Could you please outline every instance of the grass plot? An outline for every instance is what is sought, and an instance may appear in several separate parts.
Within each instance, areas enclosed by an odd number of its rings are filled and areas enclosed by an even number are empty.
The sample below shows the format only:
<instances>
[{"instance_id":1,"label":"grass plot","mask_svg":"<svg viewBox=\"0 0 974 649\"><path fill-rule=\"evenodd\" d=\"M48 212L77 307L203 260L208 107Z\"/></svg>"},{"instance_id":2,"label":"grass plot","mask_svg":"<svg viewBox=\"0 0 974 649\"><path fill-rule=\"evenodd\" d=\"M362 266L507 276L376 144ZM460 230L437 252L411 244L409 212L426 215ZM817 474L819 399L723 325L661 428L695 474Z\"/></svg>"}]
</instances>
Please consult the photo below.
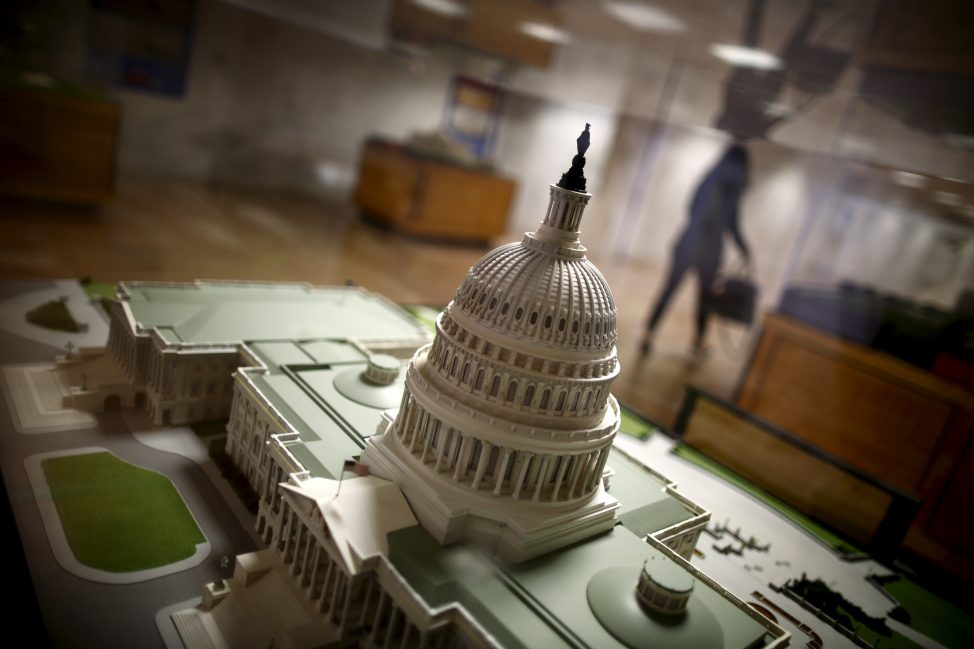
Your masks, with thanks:
<instances>
[{"instance_id":1,"label":"grass plot","mask_svg":"<svg viewBox=\"0 0 974 649\"><path fill-rule=\"evenodd\" d=\"M100 452L52 458L42 461L42 467L70 548L79 562L90 567L111 572L130 572L160 567L193 556L197 544L205 542L205 538L173 484L161 474L126 463L108 452Z\"/></svg>"}]
</instances>

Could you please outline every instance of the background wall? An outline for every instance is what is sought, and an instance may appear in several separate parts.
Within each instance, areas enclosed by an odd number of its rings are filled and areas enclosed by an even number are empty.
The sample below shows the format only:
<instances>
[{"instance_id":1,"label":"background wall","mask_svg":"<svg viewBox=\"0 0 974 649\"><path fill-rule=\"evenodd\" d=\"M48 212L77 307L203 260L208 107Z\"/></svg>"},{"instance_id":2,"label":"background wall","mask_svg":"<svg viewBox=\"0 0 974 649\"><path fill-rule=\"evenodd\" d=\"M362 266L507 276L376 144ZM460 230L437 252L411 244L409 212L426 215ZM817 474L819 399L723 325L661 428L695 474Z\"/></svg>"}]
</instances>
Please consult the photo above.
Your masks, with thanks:
<instances>
[{"instance_id":1,"label":"background wall","mask_svg":"<svg viewBox=\"0 0 974 649\"><path fill-rule=\"evenodd\" d=\"M385 34L390 2L374 0L357 12L326 3L200 0L197 11L186 96L175 98L119 89L113 91L123 106L119 159L121 174L186 178L301 190L343 203L353 189L362 141L372 134L397 140L439 127L453 74L469 74L506 88L494 155L496 169L519 180L519 188L509 220L512 237L534 226L546 205L547 187L568 167L576 133L591 122L593 135L586 175L595 198L584 226L586 242L598 262L628 259L662 268L682 226L692 190L726 144L727 136L712 129L734 68L708 54L708 41L735 41L741 33L747 2L695 8L694 36L635 32L587 3L565 3L560 9L571 41L556 47L549 68L507 64L474 52L438 45L417 46L391 42ZM849 65L828 92L814 97L792 91L783 93L775 109L789 115L765 140L751 143L752 182L742 207L742 227L752 248L768 304L774 302L788 272L794 244L817 220L832 222L833 197L851 168L862 163L974 180L972 149L946 145L944 138L911 129L858 94L861 70ZM900 268L925 268L941 235L917 236L916 218L870 219L856 217L841 226L850 274L856 258L886 260L892 248ZM54 36L48 57L58 75L83 80L87 3L51 0L37 4ZM837 50L854 52L877 5L872 2L826 5L814 42ZM760 34L762 47L779 52L808 3L772 0ZM882 237L869 232L872 222L884 223ZM896 290L914 290L901 281ZM884 211L876 205L859 211Z\"/></svg>"}]
</instances>

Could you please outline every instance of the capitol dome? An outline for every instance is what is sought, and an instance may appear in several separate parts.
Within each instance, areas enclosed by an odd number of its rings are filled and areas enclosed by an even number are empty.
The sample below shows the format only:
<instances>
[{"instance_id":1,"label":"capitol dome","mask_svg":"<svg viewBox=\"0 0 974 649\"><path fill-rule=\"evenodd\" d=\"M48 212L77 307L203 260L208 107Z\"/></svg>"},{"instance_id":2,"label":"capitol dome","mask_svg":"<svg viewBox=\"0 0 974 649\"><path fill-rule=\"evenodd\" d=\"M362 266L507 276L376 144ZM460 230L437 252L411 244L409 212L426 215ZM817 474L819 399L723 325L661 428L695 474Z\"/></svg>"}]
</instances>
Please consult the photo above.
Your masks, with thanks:
<instances>
[{"instance_id":1,"label":"capitol dome","mask_svg":"<svg viewBox=\"0 0 974 649\"><path fill-rule=\"evenodd\" d=\"M566 248L558 255L545 250L544 243L528 234L522 242L505 245L491 252L474 266L458 290L452 304L453 308L486 326L496 329L498 333L548 346L581 351L600 352L613 348L616 336L616 310L613 298L606 281L594 265L585 258L583 249Z\"/></svg>"},{"instance_id":2,"label":"capitol dome","mask_svg":"<svg viewBox=\"0 0 974 649\"><path fill-rule=\"evenodd\" d=\"M571 168L551 190L548 208L540 225L520 242L498 247L470 269L453 299L437 319L434 343L418 350L407 368L403 398L396 418L367 443L364 458L379 476L398 482L423 526L443 544L465 539L491 549L506 560L521 561L612 528L618 503L603 488L603 474L611 445L619 426L619 407L608 388L619 372L616 350L616 307L606 280L586 257L579 236L580 219L591 195L584 192L583 155L588 133L586 129Z\"/></svg>"}]
</instances>

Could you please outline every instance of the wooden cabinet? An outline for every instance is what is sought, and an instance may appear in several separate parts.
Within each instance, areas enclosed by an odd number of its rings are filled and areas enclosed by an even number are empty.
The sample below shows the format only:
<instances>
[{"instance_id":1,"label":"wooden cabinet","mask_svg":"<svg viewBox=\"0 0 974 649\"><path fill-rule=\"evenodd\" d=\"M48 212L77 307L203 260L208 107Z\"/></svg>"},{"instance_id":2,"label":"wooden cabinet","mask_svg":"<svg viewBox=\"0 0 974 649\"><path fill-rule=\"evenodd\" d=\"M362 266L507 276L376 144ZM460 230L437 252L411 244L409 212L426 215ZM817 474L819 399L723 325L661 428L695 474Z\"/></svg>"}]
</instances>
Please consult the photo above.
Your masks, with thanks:
<instances>
[{"instance_id":1,"label":"wooden cabinet","mask_svg":"<svg viewBox=\"0 0 974 649\"><path fill-rule=\"evenodd\" d=\"M0 89L0 193L30 198L92 204L110 198L113 192L117 126L119 121L119 105L105 99L76 91L72 92L4 84Z\"/></svg>"},{"instance_id":2,"label":"wooden cabinet","mask_svg":"<svg viewBox=\"0 0 974 649\"><path fill-rule=\"evenodd\" d=\"M841 339L783 316L770 314L764 319L762 335L745 373L737 399L738 406L811 443L846 462L922 499L923 505L905 541L906 548L952 572L974 581L974 453L971 434L974 429L974 394L905 362Z\"/></svg>"},{"instance_id":3,"label":"wooden cabinet","mask_svg":"<svg viewBox=\"0 0 974 649\"><path fill-rule=\"evenodd\" d=\"M485 241L505 233L508 213L516 186L514 181L489 172L466 168L424 158L410 153L400 146L379 141L369 141L363 153L355 198L356 204L370 216L396 229L416 235L455 240Z\"/></svg>"}]
</instances>

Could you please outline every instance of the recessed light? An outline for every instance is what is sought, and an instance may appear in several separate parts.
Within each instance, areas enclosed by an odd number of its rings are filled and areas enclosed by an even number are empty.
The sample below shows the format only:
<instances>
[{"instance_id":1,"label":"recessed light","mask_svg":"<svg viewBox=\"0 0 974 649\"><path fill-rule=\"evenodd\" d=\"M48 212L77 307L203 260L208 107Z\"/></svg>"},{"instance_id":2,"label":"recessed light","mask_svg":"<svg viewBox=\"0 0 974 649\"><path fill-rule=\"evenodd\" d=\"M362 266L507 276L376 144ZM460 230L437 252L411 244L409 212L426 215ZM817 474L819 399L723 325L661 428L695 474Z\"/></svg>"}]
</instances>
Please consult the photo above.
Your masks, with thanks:
<instances>
[{"instance_id":1,"label":"recessed light","mask_svg":"<svg viewBox=\"0 0 974 649\"><path fill-rule=\"evenodd\" d=\"M934 196L936 201L942 204L950 206L959 206L962 202L962 197L954 192L940 191L935 191Z\"/></svg>"},{"instance_id":2,"label":"recessed light","mask_svg":"<svg viewBox=\"0 0 974 649\"><path fill-rule=\"evenodd\" d=\"M627 24L635 29L643 31L670 32L682 32L686 30L685 24L678 18L658 7L638 2L610 1L604 5L605 10L616 19Z\"/></svg>"},{"instance_id":3,"label":"recessed light","mask_svg":"<svg viewBox=\"0 0 974 649\"><path fill-rule=\"evenodd\" d=\"M571 35L567 32L549 24L529 21L524 21L519 23L518 28L522 33L547 42L563 44L567 43L571 41Z\"/></svg>"},{"instance_id":4,"label":"recessed light","mask_svg":"<svg viewBox=\"0 0 974 649\"><path fill-rule=\"evenodd\" d=\"M413 4L421 8L431 12L451 17L460 17L467 15L467 7L453 0L412 0Z\"/></svg>"},{"instance_id":5,"label":"recessed light","mask_svg":"<svg viewBox=\"0 0 974 649\"><path fill-rule=\"evenodd\" d=\"M709 49L711 54L735 66L770 70L783 68L783 62L776 56L764 50L737 45L723 44L711 44Z\"/></svg>"},{"instance_id":6,"label":"recessed light","mask_svg":"<svg viewBox=\"0 0 974 649\"><path fill-rule=\"evenodd\" d=\"M921 188L925 186L927 182L927 180L924 176L914 173L898 170L891 171L891 174L895 183L904 186L914 188Z\"/></svg>"}]
</instances>

